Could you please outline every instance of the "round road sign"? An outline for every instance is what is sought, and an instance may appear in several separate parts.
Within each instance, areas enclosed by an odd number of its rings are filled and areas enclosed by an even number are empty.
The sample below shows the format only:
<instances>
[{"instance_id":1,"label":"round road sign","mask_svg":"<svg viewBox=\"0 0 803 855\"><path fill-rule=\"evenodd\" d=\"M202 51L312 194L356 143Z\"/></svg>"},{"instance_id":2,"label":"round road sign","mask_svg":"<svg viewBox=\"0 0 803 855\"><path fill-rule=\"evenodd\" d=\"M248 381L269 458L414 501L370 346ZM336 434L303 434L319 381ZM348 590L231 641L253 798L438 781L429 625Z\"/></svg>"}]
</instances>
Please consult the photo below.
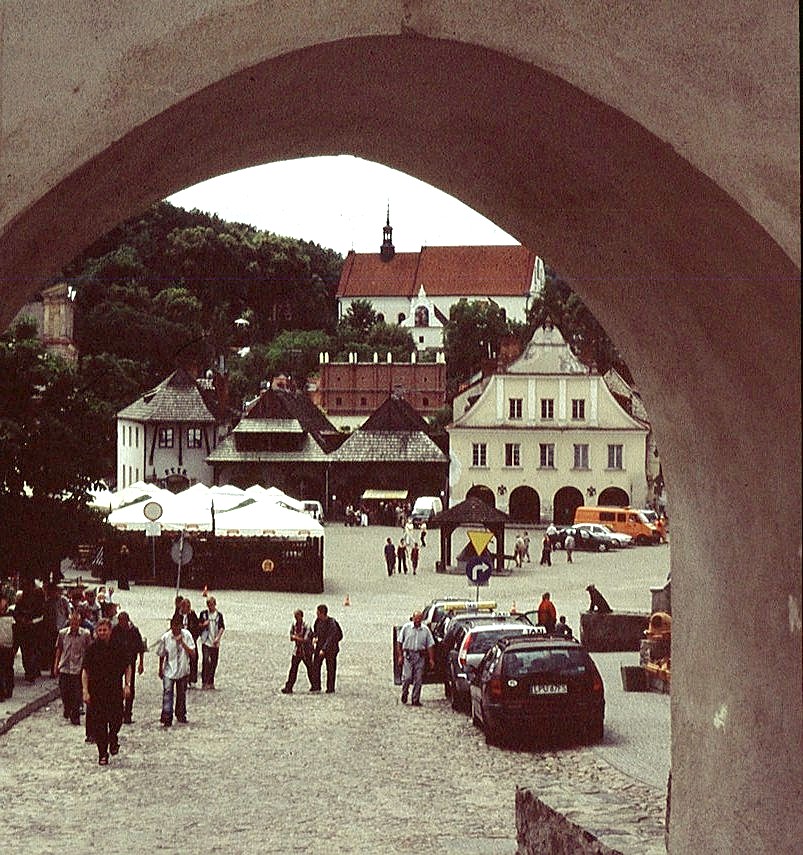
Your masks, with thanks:
<instances>
[{"instance_id":1,"label":"round road sign","mask_svg":"<svg viewBox=\"0 0 803 855\"><path fill-rule=\"evenodd\" d=\"M157 501L148 501L143 508L143 515L151 522L155 522L160 519L163 514L163 508Z\"/></svg>"},{"instance_id":2,"label":"round road sign","mask_svg":"<svg viewBox=\"0 0 803 855\"><path fill-rule=\"evenodd\" d=\"M173 561L177 564L185 565L191 563L193 556L193 550L189 541L185 540L183 543L178 539L171 548L171 556Z\"/></svg>"},{"instance_id":3,"label":"round road sign","mask_svg":"<svg viewBox=\"0 0 803 855\"><path fill-rule=\"evenodd\" d=\"M475 556L468 560L466 567L466 575L470 583L479 586L486 586L492 573L492 567L490 561L486 558L479 556Z\"/></svg>"}]
</instances>

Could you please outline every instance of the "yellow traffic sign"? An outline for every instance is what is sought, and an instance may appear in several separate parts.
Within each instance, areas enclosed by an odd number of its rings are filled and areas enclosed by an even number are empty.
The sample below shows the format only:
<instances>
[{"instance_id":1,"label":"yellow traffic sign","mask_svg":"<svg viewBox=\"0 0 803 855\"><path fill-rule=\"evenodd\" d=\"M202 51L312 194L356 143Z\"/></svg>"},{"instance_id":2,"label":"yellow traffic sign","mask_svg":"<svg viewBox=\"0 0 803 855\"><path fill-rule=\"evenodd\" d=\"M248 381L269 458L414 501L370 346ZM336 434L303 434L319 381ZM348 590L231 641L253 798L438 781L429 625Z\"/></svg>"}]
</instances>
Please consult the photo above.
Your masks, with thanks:
<instances>
[{"instance_id":1,"label":"yellow traffic sign","mask_svg":"<svg viewBox=\"0 0 803 855\"><path fill-rule=\"evenodd\" d=\"M467 531L470 540L478 556L482 555L483 552L490 542L494 537L494 533L483 530L484 531Z\"/></svg>"}]
</instances>

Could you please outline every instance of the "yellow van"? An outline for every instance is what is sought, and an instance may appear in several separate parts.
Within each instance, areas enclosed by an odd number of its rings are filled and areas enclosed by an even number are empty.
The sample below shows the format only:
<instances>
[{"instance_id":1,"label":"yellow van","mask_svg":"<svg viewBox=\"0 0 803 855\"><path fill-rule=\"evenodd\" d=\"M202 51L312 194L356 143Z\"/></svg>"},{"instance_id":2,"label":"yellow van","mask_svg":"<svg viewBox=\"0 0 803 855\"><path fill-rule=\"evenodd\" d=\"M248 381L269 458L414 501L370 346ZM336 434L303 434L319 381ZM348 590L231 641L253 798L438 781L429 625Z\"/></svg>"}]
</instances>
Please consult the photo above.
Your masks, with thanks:
<instances>
[{"instance_id":1,"label":"yellow van","mask_svg":"<svg viewBox=\"0 0 803 855\"><path fill-rule=\"evenodd\" d=\"M636 544L656 544L660 542L660 533L654 524L649 522L642 511L628 507L602 506L580 506L575 509L574 523L599 523L609 528L613 531L630 535Z\"/></svg>"}]
</instances>

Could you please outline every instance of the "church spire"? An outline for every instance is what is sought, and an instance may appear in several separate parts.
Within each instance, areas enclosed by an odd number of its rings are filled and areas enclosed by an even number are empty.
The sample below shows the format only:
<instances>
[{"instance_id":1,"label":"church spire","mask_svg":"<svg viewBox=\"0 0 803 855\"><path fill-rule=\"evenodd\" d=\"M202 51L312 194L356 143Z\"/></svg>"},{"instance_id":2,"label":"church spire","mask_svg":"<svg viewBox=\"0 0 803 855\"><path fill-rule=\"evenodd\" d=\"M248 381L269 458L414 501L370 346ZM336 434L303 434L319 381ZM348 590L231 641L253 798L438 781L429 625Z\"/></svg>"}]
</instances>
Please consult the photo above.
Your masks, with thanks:
<instances>
[{"instance_id":1,"label":"church spire","mask_svg":"<svg viewBox=\"0 0 803 855\"><path fill-rule=\"evenodd\" d=\"M392 241L392 232L393 230L390 224L389 209L389 205L388 203L386 224L383 230L383 241L380 250L380 256L383 261L388 262L392 260L395 254L395 248Z\"/></svg>"}]
</instances>

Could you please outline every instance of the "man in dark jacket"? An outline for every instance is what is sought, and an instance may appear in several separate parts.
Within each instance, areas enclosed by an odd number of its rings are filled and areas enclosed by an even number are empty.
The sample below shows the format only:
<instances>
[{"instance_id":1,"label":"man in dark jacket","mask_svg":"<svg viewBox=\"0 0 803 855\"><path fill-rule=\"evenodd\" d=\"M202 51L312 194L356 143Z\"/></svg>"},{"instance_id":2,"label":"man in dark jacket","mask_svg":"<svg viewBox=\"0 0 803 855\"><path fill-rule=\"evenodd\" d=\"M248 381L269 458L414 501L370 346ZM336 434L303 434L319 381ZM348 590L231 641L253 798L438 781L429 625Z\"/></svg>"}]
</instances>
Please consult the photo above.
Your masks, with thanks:
<instances>
[{"instance_id":1,"label":"man in dark jacket","mask_svg":"<svg viewBox=\"0 0 803 855\"><path fill-rule=\"evenodd\" d=\"M328 607L324 604L317 606L317 617L313 627L313 665L311 677L312 686L310 691L318 693L321 689L321 674L322 666L325 660L327 669L327 693L334 693L337 662L337 656L339 652L339 644L343 636L342 630L336 620L328 616Z\"/></svg>"},{"instance_id":2,"label":"man in dark jacket","mask_svg":"<svg viewBox=\"0 0 803 855\"><path fill-rule=\"evenodd\" d=\"M135 679L137 673L142 674L144 670L144 643L140 631L130 620L128 613L124 611L119 614L117 625L112 628L112 641L118 644L124 650L131 669L130 694L125 698L123 706L123 723L132 724L132 710L135 693Z\"/></svg>"}]
</instances>

